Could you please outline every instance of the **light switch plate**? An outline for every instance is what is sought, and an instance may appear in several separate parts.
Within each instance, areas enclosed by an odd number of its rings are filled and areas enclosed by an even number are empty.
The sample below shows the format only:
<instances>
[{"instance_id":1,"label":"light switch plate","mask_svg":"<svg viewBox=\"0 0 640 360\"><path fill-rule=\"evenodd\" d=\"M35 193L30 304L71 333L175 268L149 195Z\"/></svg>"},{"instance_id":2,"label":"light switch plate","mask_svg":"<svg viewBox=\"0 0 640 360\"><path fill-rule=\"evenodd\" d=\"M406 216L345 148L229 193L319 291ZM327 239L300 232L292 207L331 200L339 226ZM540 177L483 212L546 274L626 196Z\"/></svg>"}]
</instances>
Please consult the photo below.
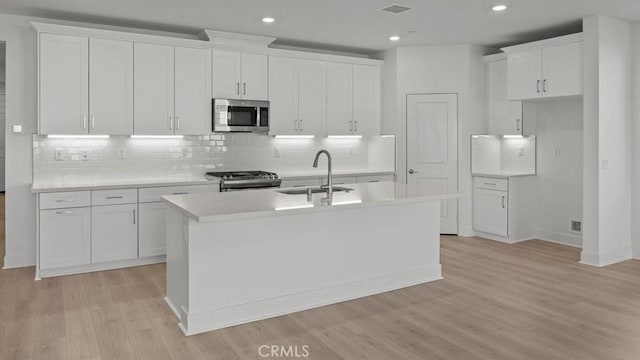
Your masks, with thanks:
<instances>
[{"instance_id":1,"label":"light switch plate","mask_svg":"<svg viewBox=\"0 0 640 360\"><path fill-rule=\"evenodd\" d=\"M23 125L19 124L13 124L12 127L12 132L18 134L22 134L24 130L23 129Z\"/></svg>"}]
</instances>

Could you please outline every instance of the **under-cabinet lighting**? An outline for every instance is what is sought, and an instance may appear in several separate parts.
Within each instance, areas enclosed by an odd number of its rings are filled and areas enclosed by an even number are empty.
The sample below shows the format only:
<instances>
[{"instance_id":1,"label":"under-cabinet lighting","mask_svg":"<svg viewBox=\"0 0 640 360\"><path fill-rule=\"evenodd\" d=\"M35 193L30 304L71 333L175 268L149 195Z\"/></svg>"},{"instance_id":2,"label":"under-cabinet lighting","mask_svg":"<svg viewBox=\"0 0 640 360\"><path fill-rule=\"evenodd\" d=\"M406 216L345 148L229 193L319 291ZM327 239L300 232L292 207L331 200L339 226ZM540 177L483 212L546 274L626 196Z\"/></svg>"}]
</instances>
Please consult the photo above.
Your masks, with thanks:
<instances>
[{"instance_id":1,"label":"under-cabinet lighting","mask_svg":"<svg viewBox=\"0 0 640 360\"><path fill-rule=\"evenodd\" d=\"M310 208L314 207L314 205L312 204L307 204L303 205L292 206L280 207L276 207L275 209L276 211L291 210L299 209Z\"/></svg>"},{"instance_id":2,"label":"under-cabinet lighting","mask_svg":"<svg viewBox=\"0 0 640 360\"><path fill-rule=\"evenodd\" d=\"M381 135L382 138L395 138L396 136L397 135L389 134L384 134L386 135Z\"/></svg>"},{"instance_id":3,"label":"under-cabinet lighting","mask_svg":"<svg viewBox=\"0 0 640 360\"><path fill-rule=\"evenodd\" d=\"M362 135L329 135L328 138L333 139L361 139L362 137Z\"/></svg>"},{"instance_id":4,"label":"under-cabinet lighting","mask_svg":"<svg viewBox=\"0 0 640 360\"><path fill-rule=\"evenodd\" d=\"M278 139L311 139L315 137L314 135L276 135L275 138Z\"/></svg>"},{"instance_id":5,"label":"under-cabinet lighting","mask_svg":"<svg viewBox=\"0 0 640 360\"><path fill-rule=\"evenodd\" d=\"M79 139L106 139L110 137L109 135L47 135L47 138L62 139L60 138Z\"/></svg>"},{"instance_id":6,"label":"under-cabinet lighting","mask_svg":"<svg viewBox=\"0 0 640 360\"><path fill-rule=\"evenodd\" d=\"M390 36L389 39L389 40L394 41L399 41L400 39L400 37L396 35L392 35L394 36Z\"/></svg>"},{"instance_id":7,"label":"under-cabinet lighting","mask_svg":"<svg viewBox=\"0 0 640 360\"><path fill-rule=\"evenodd\" d=\"M508 139L520 139L524 137L521 135L503 135L503 138Z\"/></svg>"},{"instance_id":8,"label":"under-cabinet lighting","mask_svg":"<svg viewBox=\"0 0 640 360\"><path fill-rule=\"evenodd\" d=\"M357 204L362 203L362 200L354 200L352 201L346 201L336 202L332 202L332 205L342 205Z\"/></svg>"},{"instance_id":9,"label":"under-cabinet lighting","mask_svg":"<svg viewBox=\"0 0 640 360\"><path fill-rule=\"evenodd\" d=\"M492 9L493 11L498 12L504 11L508 8L507 7L506 5L496 5L492 7Z\"/></svg>"},{"instance_id":10,"label":"under-cabinet lighting","mask_svg":"<svg viewBox=\"0 0 640 360\"><path fill-rule=\"evenodd\" d=\"M473 138L489 138L492 136L488 135L472 135Z\"/></svg>"},{"instance_id":11,"label":"under-cabinet lighting","mask_svg":"<svg viewBox=\"0 0 640 360\"><path fill-rule=\"evenodd\" d=\"M185 136L181 135L131 135L130 137L133 139L181 139Z\"/></svg>"},{"instance_id":12,"label":"under-cabinet lighting","mask_svg":"<svg viewBox=\"0 0 640 360\"><path fill-rule=\"evenodd\" d=\"M276 20L274 18L268 17L264 17L262 20L262 22L267 23L272 23Z\"/></svg>"}]
</instances>

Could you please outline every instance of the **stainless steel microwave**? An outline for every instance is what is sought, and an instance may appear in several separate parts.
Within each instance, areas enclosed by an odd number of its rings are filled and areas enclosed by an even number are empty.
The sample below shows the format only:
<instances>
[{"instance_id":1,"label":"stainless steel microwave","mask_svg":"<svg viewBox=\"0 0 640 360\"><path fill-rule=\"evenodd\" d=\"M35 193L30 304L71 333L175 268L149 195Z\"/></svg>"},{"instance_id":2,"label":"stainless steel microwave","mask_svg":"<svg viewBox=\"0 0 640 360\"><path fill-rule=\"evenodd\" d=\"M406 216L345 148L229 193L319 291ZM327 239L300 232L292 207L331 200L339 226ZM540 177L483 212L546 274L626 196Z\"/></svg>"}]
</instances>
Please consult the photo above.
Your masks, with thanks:
<instances>
[{"instance_id":1,"label":"stainless steel microwave","mask_svg":"<svg viewBox=\"0 0 640 360\"><path fill-rule=\"evenodd\" d=\"M267 133L269 130L269 101L242 100L224 99L212 99L213 112L212 129L215 132L254 132Z\"/></svg>"}]
</instances>

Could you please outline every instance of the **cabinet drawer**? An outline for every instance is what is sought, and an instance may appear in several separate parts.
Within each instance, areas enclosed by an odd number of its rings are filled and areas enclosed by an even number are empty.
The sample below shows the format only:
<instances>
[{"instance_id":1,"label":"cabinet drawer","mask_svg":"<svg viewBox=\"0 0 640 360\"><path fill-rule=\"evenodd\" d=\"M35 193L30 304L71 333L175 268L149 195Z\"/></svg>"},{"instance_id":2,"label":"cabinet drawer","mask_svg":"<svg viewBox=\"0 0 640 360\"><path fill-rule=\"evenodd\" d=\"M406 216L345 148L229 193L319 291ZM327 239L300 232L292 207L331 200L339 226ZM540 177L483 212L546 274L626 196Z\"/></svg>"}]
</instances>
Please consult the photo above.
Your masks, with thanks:
<instances>
[{"instance_id":1,"label":"cabinet drawer","mask_svg":"<svg viewBox=\"0 0 640 360\"><path fill-rule=\"evenodd\" d=\"M91 206L91 191L78 191L74 192L66 192L44 193L39 194L39 209L56 209L61 208L84 207Z\"/></svg>"},{"instance_id":2,"label":"cabinet drawer","mask_svg":"<svg viewBox=\"0 0 640 360\"><path fill-rule=\"evenodd\" d=\"M320 186L321 184L321 178L309 178L307 179L293 179L289 180L283 179L281 184L281 188L301 187L305 187Z\"/></svg>"},{"instance_id":3,"label":"cabinet drawer","mask_svg":"<svg viewBox=\"0 0 640 360\"><path fill-rule=\"evenodd\" d=\"M332 178L334 186L335 185L353 184L357 183L357 178L355 177L341 176L336 176ZM323 177L321 178L322 184L328 183L327 182L327 177Z\"/></svg>"},{"instance_id":4,"label":"cabinet drawer","mask_svg":"<svg viewBox=\"0 0 640 360\"><path fill-rule=\"evenodd\" d=\"M482 177L474 177L473 184L475 188L480 189L484 189L504 191L508 191L508 186L507 179L492 178Z\"/></svg>"},{"instance_id":5,"label":"cabinet drawer","mask_svg":"<svg viewBox=\"0 0 640 360\"><path fill-rule=\"evenodd\" d=\"M369 176L358 176L357 178L357 182L359 183L380 182L394 182L394 175L373 175Z\"/></svg>"},{"instance_id":6,"label":"cabinet drawer","mask_svg":"<svg viewBox=\"0 0 640 360\"><path fill-rule=\"evenodd\" d=\"M158 202L162 201L160 196L171 195L197 193L210 192L219 192L219 183L213 183L215 184L182 186L164 187L144 188L140 188L138 192L139 198L139 202L142 203Z\"/></svg>"},{"instance_id":7,"label":"cabinet drawer","mask_svg":"<svg viewBox=\"0 0 640 360\"><path fill-rule=\"evenodd\" d=\"M131 204L137 203L137 189L116 189L114 190L106 190L92 191L92 205L96 206L99 205Z\"/></svg>"}]
</instances>

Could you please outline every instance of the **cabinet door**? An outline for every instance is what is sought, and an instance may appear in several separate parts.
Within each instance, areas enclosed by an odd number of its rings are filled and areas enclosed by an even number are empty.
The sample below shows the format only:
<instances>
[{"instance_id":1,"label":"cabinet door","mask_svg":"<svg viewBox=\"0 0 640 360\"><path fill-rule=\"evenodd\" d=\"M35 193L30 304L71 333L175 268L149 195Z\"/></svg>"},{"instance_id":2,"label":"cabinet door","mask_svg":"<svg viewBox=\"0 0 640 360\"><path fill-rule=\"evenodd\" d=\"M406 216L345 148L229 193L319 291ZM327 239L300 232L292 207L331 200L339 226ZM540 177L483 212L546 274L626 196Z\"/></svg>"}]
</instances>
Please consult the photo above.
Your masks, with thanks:
<instances>
[{"instance_id":1,"label":"cabinet door","mask_svg":"<svg viewBox=\"0 0 640 360\"><path fill-rule=\"evenodd\" d=\"M241 61L242 57L241 53L237 52L218 51L214 50L213 53L213 98L232 99L241 99Z\"/></svg>"},{"instance_id":2,"label":"cabinet door","mask_svg":"<svg viewBox=\"0 0 640 360\"><path fill-rule=\"evenodd\" d=\"M40 237L40 269L50 269L91 264L91 217L90 208L86 207L84 208L54 209L40 211L39 227Z\"/></svg>"},{"instance_id":3,"label":"cabinet door","mask_svg":"<svg viewBox=\"0 0 640 360\"><path fill-rule=\"evenodd\" d=\"M473 222L475 230L501 236L508 236L507 219L508 221L508 201L507 192L474 188L473 199Z\"/></svg>"},{"instance_id":4,"label":"cabinet door","mask_svg":"<svg viewBox=\"0 0 640 360\"><path fill-rule=\"evenodd\" d=\"M320 61L308 60L299 60L299 86L298 99L299 133L306 135L316 135L321 136L325 133L323 129L325 116L325 63Z\"/></svg>"},{"instance_id":5,"label":"cabinet door","mask_svg":"<svg viewBox=\"0 0 640 360\"><path fill-rule=\"evenodd\" d=\"M91 263L97 263L121 260L134 259L138 257L138 241L137 232L138 228L137 209L137 204L97 206L91 208Z\"/></svg>"},{"instance_id":6,"label":"cabinet door","mask_svg":"<svg viewBox=\"0 0 640 360\"><path fill-rule=\"evenodd\" d=\"M538 98L542 96L542 51L539 49L531 51L508 55L507 64L508 68L507 79L507 92L509 100L520 100Z\"/></svg>"},{"instance_id":7,"label":"cabinet door","mask_svg":"<svg viewBox=\"0 0 640 360\"><path fill-rule=\"evenodd\" d=\"M543 96L549 97L580 95L583 93L582 81L583 79L582 42L574 43L556 46L543 49L543 72L544 76L543 81Z\"/></svg>"},{"instance_id":8,"label":"cabinet door","mask_svg":"<svg viewBox=\"0 0 640 360\"><path fill-rule=\"evenodd\" d=\"M121 41L101 39L90 39L89 44L90 59L89 70L90 81L89 86L90 134L117 135L133 135L133 69L134 65L133 48L133 43L129 41Z\"/></svg>"},{"instance_id":9,"label":"cabinet door","mask_svg":"<svg viewBox=\"0 0 640 360\"><path fill-rule=\"evenodd\" d=\"M352 102L352 71L353 67L351 64L327 62L326 67L326 103L327 135L351 135L353 131Z\"/></svg>"},{"instance_id":10,"label":"cabinet door","mask_svg":"<svg viewBox=\"0 0 640 360\"><path fill-rule=\"evenodd\" d=\"M290 58L276 57L269 57L269 96L270 106L269 110L270 114L270 134L275 135L295 135L299 133L298 100L298 60Z\"/></svg>"},{"instance_id":11,"label":"cabinet door","mask_svg":"<svg viewBox=\"0 0 640 360\"><path fill-rule=\"evenodd\" d=\"M242 78L242 98L252 100L268 100L268 58L266 55L250 54L242 54L242 64L241 68Z\"/></svg>"},{"instance_id":12,"label":"cabinet door","mask_svg":"<svg viewBox=\"0 0 640 360\"><path fill-rule=\"evenodd\" d=\"M89 99L88 99L89 89L88 68L89 64L88 49L88 38L72 36L48 34L40 34L39 72L39 134L88 134Z\"/></svg>"},{"instance_id":13,"label":"cabinet door","mask_svg":"<svg viewBox=\"0 0 640 360\"><path fill-rule=\"evenodd\" d=\"M508 121L509 115L509 103L507 99L507 59L494 61L486 63L486 87L487 93L486 97L487 103L487 111L489 123L489 133L496 135L503 135L505 129L505 125Z\"/></svg>"},{"instance_id":14,"label":"cabinet door","mask_svg":"<svg viewBox=\"0 0 640 360\"><path fill-rule=\"evenodd\" d=\"M359 65L353 65L353 130L354 134L363 135L380 135L380 68L375 66Z\"/></svg>"},{"instance_id":15,"label":"cabinet door","mask_svg":"<svg viewBox=\"0 0 640 360\"><path fill-rule=\"evenodd\" d=\"M212 84L212 57L211 50L203 49L175 47L175 134L197 135L208 134L212 133L212 119L211 115L212 107Z\"/></svg>"},{"instance_id":16,"label":"cabinet door","mask_svg":"<svg viewBox=\"0 0 640 360\"><path fill-rule=\"evenodd\" d=\"M174 134L174 48L171 46L135 43L134 48L135 55L134 66L134 99L135 103L134 112L134 133L141 135L167 135Z\"/></svg>"},{"instance_id":17,"label":"cabinet door","mask_svg":"<svg viewBox=\"0 0 640 360\"><path fill-rule=\"evenodd\" d=\"M147 203L139 204L139 258L154 256L166 255L166 205L162 202L155 202L153 203Z\"/></svg>"}]
</instances>

